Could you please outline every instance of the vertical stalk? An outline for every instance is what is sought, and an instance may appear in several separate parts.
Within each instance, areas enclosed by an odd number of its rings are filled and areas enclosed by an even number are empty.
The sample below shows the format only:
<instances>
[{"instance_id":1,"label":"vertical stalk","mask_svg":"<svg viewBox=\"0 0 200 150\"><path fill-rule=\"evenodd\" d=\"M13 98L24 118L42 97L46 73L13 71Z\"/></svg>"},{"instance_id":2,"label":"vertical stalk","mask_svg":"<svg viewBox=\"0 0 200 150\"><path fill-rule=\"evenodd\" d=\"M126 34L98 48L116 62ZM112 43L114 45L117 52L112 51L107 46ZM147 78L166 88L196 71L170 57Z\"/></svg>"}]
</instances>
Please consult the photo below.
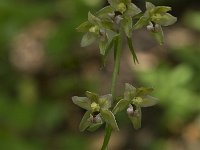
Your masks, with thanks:
<instances>
[{"instance_id":1,"label":"vertical stalk","mask_svg":"<svg viewBox=\"0 0 200 150\"><path fill-rule=\"evenodd\" d=\"M120 65L121 51L122 41L120 36L119 35L116 39L115 43L114 44L115 57L114 60L115 60L114 63L114 68L112 78L111 93L114 99L115 95L115 91L117 76L119 72ZM113 130L111 126L107 124L106 127L106 132L104 138L103 146L102 146L101 150L108 150L108 144L110 140L111 135Z\"/></svg>"},{"instance_id":2,"label":"vertical stalk","mask_svg":"<svg viewBox=\"0 0 200 150\"><path fill-rule=\"evenodd\" d=\"M115 42L116 42L114 46L114 50L116 53L114 65L114 69L112 77L112 80L111 93L113 96L114 98L115 96L115 88L116 84L117 76L119 72L120 65L121 51L122 41L120 36L118 36Z\"/></svg>"}]
</instances>

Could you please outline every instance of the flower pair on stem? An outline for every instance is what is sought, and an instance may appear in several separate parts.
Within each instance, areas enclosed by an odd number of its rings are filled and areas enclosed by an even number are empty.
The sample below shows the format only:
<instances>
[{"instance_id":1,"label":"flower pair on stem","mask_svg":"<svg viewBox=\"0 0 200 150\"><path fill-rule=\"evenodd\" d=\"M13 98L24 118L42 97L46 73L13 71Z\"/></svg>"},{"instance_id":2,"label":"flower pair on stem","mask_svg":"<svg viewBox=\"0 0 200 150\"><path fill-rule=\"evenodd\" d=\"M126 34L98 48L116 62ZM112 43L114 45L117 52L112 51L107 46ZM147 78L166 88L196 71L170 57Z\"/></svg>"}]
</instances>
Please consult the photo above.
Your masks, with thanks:
<instances>
[{"instance_id":1,"label":"flower pair on stem","mask_svg":"<svg viewBox=\"0 0 200 150\"><path fill-rule=\"evenodd\" d=\"M141 126L141 118L142 114L141 111L141 107L149 107L155 105L158 101L158 99L149 95L153 90L152 88L148 88L140 87L142 88L137 88L127 83L125 85L125 89L123 98L116 103L114 107L112 107L114 102L113 98L111 94L100 96L96 93L86 92L86 97L80 97L76 96L72 97L73 102L80 107L87 110L83 117L79 126L80 131L88 130L90 131L94 131L97 129L105 122L109 125L115 130L119 130L115 117L116 114L124 110L127 110L128 117L129 117L135 129L139 129Z\"/></svg>"}]
</instances>

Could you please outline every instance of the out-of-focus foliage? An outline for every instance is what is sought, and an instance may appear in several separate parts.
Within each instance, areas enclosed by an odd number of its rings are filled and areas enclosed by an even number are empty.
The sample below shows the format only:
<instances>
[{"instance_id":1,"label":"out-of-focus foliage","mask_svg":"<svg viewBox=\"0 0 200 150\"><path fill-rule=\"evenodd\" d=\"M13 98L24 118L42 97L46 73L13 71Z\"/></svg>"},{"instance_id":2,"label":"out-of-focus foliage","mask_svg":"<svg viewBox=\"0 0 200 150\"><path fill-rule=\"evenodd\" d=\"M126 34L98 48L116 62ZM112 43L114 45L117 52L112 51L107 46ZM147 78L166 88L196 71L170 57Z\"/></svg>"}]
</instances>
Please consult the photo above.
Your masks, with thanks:
<instances>
[{"instance_id":1,"label":"out-of-focus foliage","mask_svg":"<svg viewBox=\"0 0 200 150\"><path fill-rule=\"evenodd\" d=\"M171 67L163 66L159 67L154 70L147 72L139 74L143 81L156 87L160 89L154 93L161 99L160 104L165 110L165 112L162 122L163 120L166 125L166 126L182 124L189 119L190 116L196 112L200 111L200 100L199 102L200 95L193 91L193 87L198 85L191 85L193 77L194 77L195 73L195 71L190 68L187 64L181 64L172 69L169 68Z\"/></svg>"},{"instance_id":2,"label":"out-of-focus foliage","mask_svg":"<svg viewBox=\"0 0 200 150\"><path fill-rule=\"evenodd\" d=\"M100 6L100 0L97 4L87 0L76 0L72 1L66 0L55 0L57 1L47 0L43 1L37 0L1 0L0 3L0 149L5 150L22 150L67 149L87 149L86 140L81 136L71 132L76 129L73 122L70 117L79 119L79 115L69 115L75 110L71 108L71 99L69 98L73 93L84 90L89 84L85 84L86 80L76 73L81 69L81 62L85 61L82 54L74 43L79 38L74 28L85 18L90 6L94 9L97 5ZM80 52L80 55L75 54Z\"/></svg>"},{"instance_id":3,"label":"out-of-focus foliage","mask_svg":"<svg viewBox=\"0 0 200 150\"><path fill-rule=\"evenodd\" d=\"M160 116L162 117L157 118L157 126L160 127L156 130L162 131L162 134L169 134L165 138L163 137L155 138L150 146L152 150L159 149L177 149L177 148L189 150L197 150L199 147L199 133L197 138L194 133L200 131L197 126L199 126L200 104L200 58L200 46L198 42L194 42L197 40L198 41L200 37L199 31L199 27L200 15L199 11L193 11L189 10L184 13L183 18L181 23L187 27L179 30L177 26L173 35L177 36L175 41L171 43L171 51L168 52L168 57L163 58L159 60L156 68L154 65L153 69L148 69L144 71L139 72L138 76L140 80L144 83L148 85L150 84L157 89L154 94L160 98ZM172 138L172 134L178 136L176 139ZM182 143L185 143L185 147L179 145ZM169 34L168 37L173 39ZM183 42L180 44L175 42ZM185 32L184 30L188 30Z\"/></svg>"}]
</instances>

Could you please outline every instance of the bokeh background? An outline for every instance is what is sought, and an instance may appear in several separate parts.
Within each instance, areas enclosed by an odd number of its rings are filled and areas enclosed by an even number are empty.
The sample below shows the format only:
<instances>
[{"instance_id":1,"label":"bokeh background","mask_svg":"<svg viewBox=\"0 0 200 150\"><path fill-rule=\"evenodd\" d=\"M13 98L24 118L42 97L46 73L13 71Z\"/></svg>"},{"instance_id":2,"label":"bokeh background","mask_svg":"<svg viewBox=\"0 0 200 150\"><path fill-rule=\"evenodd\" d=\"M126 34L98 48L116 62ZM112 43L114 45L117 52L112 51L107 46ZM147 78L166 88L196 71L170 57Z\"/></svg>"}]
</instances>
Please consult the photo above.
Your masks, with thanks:
<instances>
[{"instance_id":1,"label":"bokeh background","mask_svg":"<svg viewBox=\"0 0 200 150\"><path fill-rule=\"evenodd\" d=\"M85 48L80 47L80 42L82 34L76 32L75 28L86 19L88 11L94 12L106 5L106 0L0 0L0 150L98 150L102 143L103 137L103 128L94 133L85 132L81 134L78 130L79 123L84 111L73 104L70 98L75 95L83 96L86 90L106 94L110 91L110 85L113 66L112 56L110 54L106 69L100 70L101 62L97 45L93 45ZM120 74L117 85L119 94L123 92L125 82L131 83L138 87L142 85L153 87L157 90L152 94L160 99L160 104L154 107L143 109L143 113L142 128L136 132L132 127L125 113L118 115L118 121L121 131L113 133L110 145L111 150L200 150L200 1L194 0L148 0L158 5L168 5L173 7L173 14L178 17L178 22L174 25L164 29L165 35L165 46L159 46L149 35L147 31L141 30L134 32L134 44L141 64L134 66L131 55L126 46L124 46ZM135 0L136 4L142 8L144 5L144 0Z\"/></svg>"}]
</instances>

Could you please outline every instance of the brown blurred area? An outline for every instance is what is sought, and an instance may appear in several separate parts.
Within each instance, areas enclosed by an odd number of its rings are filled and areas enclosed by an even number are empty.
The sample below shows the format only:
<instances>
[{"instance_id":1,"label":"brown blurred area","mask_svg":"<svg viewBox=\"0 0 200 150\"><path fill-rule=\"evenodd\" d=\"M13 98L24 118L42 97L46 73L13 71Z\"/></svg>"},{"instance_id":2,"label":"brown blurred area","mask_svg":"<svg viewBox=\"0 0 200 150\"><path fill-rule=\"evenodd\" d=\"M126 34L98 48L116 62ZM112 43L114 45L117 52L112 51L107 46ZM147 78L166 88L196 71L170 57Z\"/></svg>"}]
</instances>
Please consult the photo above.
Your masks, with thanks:
<instances>
[{"instance_id":1,"label":"brown blurred area","mask_svg":"<svg viewBox=\"0 0 200 150\"><path fill-rule=\"evenodd\" d=\"M100 149L103 140L104 132L103 127L96 132L92 133L88 132L80 133L78 130L78 126L84 111L73 104L70 98L75 95L84 96L85 91L89 91L105 94L110 93L112 71L113 69L113 55L110 53L105 70L101 68L101 60L98 48L96 44L83 48L80 47L80 43L82 34L76 32L75 29L79 24L86 20L88 11L94 12L106 5L106 1L98 0L59 0L55 1L51 0L1 0L0 3L0 150L7 150L95 150ZM133 62L132 57L126 44L123 47L120 72L117 84L117 92L120 97L124 90L124 83L130 83L137 87L144 86L154 87L156 91L152 94L160 99L159 105L149 108L143 109L142 128L136 132L132 127L125 112L117 116L120 132L114 132L111 138L109 149L112 150L199 150L200 146L200 26L200 8L199 1L191 0L179 0L175 1L167 0L150 1L158 5L170 5L173 9L172 13L178 17L178 21L175 25L164 28L165 38L165 43L162 47L155 42L145 29L141 30L135 31L133 35L133 42L140 62L137 66ZM136 4L142 8L144 5L144 1L135 0Z\"/></svg>"}]
</instances>

